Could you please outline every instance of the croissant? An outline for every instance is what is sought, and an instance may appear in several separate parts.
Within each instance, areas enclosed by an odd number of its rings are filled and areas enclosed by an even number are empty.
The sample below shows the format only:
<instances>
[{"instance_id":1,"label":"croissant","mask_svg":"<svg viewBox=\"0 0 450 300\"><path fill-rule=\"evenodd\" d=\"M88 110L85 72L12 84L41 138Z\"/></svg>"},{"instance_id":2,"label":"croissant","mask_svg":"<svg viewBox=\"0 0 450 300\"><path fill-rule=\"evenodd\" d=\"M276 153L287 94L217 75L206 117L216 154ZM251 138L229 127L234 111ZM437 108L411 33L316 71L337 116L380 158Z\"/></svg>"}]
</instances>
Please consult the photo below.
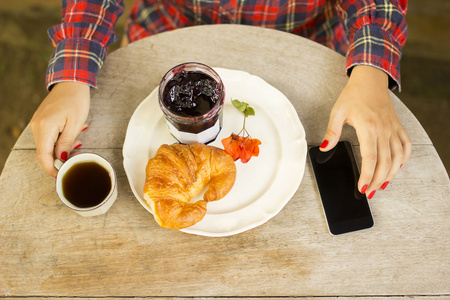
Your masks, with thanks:
<instances>
[{"instance_id":1,"label":"croissant","mask_svg":"<svg viewBox=\"0 0 450 300\"><path fill-rule=\"evenodd\" d=\"M181 229L193 225L203 219L207 210L207 203L221 199L230 191L234 184L236 176L236 166L231 156L221 149L199 143L188 145L175 144L171 145L161 145L154 157L149 160L146 169L146 179L144 187L144 199L151 208L156 221L162 228ZM204 195L202 200L193 203L189 202L209 184L209 186Z\"/></svg>"}]
</instances>

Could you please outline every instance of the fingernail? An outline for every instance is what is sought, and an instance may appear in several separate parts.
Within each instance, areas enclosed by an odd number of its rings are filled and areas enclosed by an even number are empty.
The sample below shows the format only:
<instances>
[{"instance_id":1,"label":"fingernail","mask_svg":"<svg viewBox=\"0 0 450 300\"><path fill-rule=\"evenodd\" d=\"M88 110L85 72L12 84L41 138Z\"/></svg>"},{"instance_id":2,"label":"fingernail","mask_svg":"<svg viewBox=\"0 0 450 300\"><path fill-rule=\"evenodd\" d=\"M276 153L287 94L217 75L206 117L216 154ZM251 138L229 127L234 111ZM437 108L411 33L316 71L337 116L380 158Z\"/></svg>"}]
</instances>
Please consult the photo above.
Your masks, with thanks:
<instances>
[{"instance_id":1,"label":"fingernail","mask_svg":"<svg viewBox=\"0 0 450 300\"><path fill-rule=\"evenodd\" d=\"M82 132L88 129L90 127L87 126L85 127L81 130Z\"/></svg>"},{"instance_id":2,"label":"fingernail","mask_svg":"<svg viewBox=\"0 0 450 300\"><path fill-rule=\"evenodd\" d=\"M385 181L381 187L382 191L383 190L388 186L389 182L390 181L386 181L386 183Z\"/></svg>"},{"instance_id":3,"label":"fingernail","mask_svg":"<svg viewBox=\"0 0 450 300\"><path fill-rule=\"evenodd\" d=\"M68 157L68 153L66 152L62 152L61 155L61 159L64 161L66 161Z\"/></svg>"},{"instance_id":4,"label":"fingernail","mask_svg":"<svg viewBox=\"0 0 450 300\"><path fill-rule=\"evenodd\" d=\"M329 142L326 140L324 140L320 146L320 148L324 148L327 147L327 146Z\"/></svg>"},{"instance_id":5,"label":"fingernail","mask_svg":"<svg viewBox=\"0 0 450 300\"><path fill-rule=\"evenodd\" d=\"M364 185L361 190L361 192L363 195L366 191L368 187L368 185Z\"/></svg>"},{"instance_id":6,"label":"fingernail","mask_svg":"<svg viewBox=\"0 0 450 300\"><path fill-rule=\"evenodd\" d=\"M402 163L400 166L400 169L403 165Z\"/></svg>"},{"instance_id":7,"label":"fingernail","mask_svg":"<svg viewBox=\"0 0 450 300\"><path fill-rule=\"evenodd\" d=\"M368 199L372 199L375 194L376 191L373 191L369 194Z\"/></svg>"},{"instance_id":8,"label":"fingernail","mask_svg":"<svg viewBox=\"0 0 450 300\"><path fill-rule=\"evenodd\" d=\"M74 146L74 150L79 148L83 145L81 143L75 147Z\"/></svg>"}]
</instances>

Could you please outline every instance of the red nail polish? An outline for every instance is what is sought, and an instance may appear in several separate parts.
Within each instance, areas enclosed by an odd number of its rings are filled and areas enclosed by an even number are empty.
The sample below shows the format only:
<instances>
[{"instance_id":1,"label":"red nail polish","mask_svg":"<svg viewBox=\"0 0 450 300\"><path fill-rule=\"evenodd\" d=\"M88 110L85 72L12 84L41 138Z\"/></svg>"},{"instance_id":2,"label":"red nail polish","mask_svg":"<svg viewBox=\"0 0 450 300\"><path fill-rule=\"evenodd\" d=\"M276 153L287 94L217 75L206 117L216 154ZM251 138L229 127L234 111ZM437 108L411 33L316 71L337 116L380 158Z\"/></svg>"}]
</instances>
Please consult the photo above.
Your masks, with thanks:
<instances>
[{"instance_id":1,"label":"red nail polish","mask_svg":"<svg viewBox=\"0 0 450 300\"><path fill-rule=\"evenodd\" d=\"M375 194L376 191L373 191L369 194L368 199L372 199Z\"/></svg>"},{"instance_id":2,"label":"red nail polish","mask_svg":"<svg viewBox=\"0 0 450 300\"><path fill-rule=\"evenodd\" d=\"M386 183L385 181L381 187L382 191L383 190L388 186L389 182L390 181L386 181Z\"/></svg>"},{"instance_id":3,"label":"red nail polish","mask_svg":"<svg viewBox=\"0 0 450 300\"><path fill-rule=\"evenodd\" d=\"M74 146L74 150L79 148L83 145L81 143L75 147Z\"/></svg>"},{"instance_id":4,"label":"red nail polish","mask_svg":"<svg viewBox=\"0 0 450 300\"><path fill-rule=\"evenodd\" d=\"M363 195L366 191L368 187L368 185L364 185L361 190L361 192Z\"/></svg>"},{"instance_id":5,"label":"red nail polish","mask_svg":"<svg viewBox=\"0 0 450 300\"><path fill-rule=\"evenodd\" d=\"M327 146L329 142L326 140L324 140L320 146L320 148L324 148L327 147Z\"/></svg>"},{"instance_id":6,"label":"red nail polish","mask_svg":"<svg viewBox=\"0 0 450 300\"><path fill-rule=\"evenodd\" d=\"M400 166L400 169L403 165L402 163Z\"/></svg>"},{"instance_id":7,"label":"red nail polish","mask_svg":"<svg viewBox=\"0 0 450 300\"><path fill-rule=\"evenodd\" d=\"M68 153L66 152L62 152L61 155L61 159L64 161L66 161L68 157Z\"/></svg>"},{"instance_id":8,"label":"red nail polish","mask_svg":"<svg viewBox=\"0 0 450 300\"><path fill-rule=\"evenodd\" d=\"M87 126L85 127L81 130L82 132L88 129L90 127Z\"/></svg>"}]
</instances>

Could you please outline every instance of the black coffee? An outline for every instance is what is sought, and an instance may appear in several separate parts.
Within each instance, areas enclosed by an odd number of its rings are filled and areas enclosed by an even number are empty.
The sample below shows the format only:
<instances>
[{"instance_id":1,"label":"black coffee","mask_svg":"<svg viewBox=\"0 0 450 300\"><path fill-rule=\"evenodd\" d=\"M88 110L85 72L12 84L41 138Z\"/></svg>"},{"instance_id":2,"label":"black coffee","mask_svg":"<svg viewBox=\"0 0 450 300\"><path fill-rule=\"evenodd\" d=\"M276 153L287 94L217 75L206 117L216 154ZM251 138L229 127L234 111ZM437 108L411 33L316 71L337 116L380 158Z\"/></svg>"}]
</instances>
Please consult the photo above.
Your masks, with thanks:
<instances>
[{"instance_id":1,"label":"black coffee","mask_svg":"<svg viewBox=\"0 0 450 300\"><path fill-rule=\"evenodd\" d=\"M68 200L74 205L80 208L92 207L101 203L107 196L111 190L111 179L108 171L99 164L95 162L81 162L74 165L67 171L62 180L62 188L64 196Z\"/></svg>"}]
</instances>

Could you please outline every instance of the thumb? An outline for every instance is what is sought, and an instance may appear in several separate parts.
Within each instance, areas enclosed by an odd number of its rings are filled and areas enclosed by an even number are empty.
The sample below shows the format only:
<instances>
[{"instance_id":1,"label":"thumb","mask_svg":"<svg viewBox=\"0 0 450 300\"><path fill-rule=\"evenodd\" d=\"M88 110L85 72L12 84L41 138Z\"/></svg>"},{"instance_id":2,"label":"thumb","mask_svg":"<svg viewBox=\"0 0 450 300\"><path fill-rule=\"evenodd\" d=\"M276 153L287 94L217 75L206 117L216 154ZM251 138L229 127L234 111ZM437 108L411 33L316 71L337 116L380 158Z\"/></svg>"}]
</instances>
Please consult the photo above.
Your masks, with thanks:
<instances>
[{"instance_id":1,"label":"thumb","mask_svg":"<svg viewBox=\"0 0 450 300\"><path fill-rule=\"evenodd\" d=\"M330 121L329 119L328 127L326 132L322 143L320 146L320 150L324 152L326 152L334 148L339 141L344 123L345 119L337 115L332 112L330 116Z\"/></svg>"},{"instance_id":2,"label":"thumb","mask_svg":"<svg viewBox=\"0 0 450 300\"><path fill-rule=\"evenodd\" d=\"M55 154L57 158L61 158L63 161L67 160L70 153L73 149L73 146L75 141L77 137L80 132L79 126L77 126L73 124L67 123L65 127L61 133L56 143L55 150Z\"/></svg>"}]
</instances>

